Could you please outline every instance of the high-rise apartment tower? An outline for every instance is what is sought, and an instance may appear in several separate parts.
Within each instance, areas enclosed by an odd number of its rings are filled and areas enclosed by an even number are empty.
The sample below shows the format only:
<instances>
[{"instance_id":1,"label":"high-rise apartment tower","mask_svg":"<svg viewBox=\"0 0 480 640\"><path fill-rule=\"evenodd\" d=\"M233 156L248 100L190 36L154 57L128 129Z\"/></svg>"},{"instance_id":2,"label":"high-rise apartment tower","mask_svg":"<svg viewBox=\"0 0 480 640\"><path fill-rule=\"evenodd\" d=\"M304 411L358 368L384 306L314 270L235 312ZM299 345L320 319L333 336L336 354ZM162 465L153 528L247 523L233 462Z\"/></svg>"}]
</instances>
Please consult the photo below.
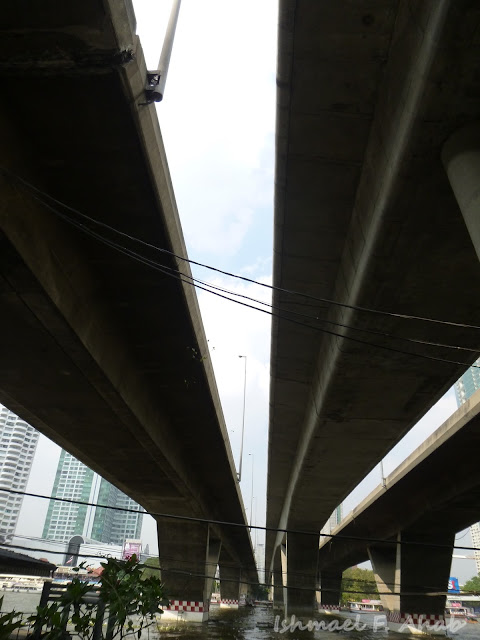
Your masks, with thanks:
<instances>
[{"instance_id":1,"label":"high-rise apartment tower","mask_svg":"<svg viewBox=\"0 0 480 640\"><path fill-rule=\"evenodd\" d=\"M140 538L143 516L143 508L114 486L87 467L66 451L62 451L60 457L51 497L62 498L132 510L131 512L57 501L50 501L43 531L43 538L67 542L75 535L110 544L123 545L125 538Z\"/></svg>"},{"instance_id":2,"label":"high-rise apartment tower","mask_svg":"<svg viewBox=\"0 0 480 640\"><path fill-rule=\"evenodd\" d=\"M8 409L0 405L0 485L5 488L21 491L25 491L33 460L34 455L38 440L39 434L36 430ZM15 531L23 499L22 495L0 491L0 542L10 541Z\"/></svg>"},{"instance_id":3,"label":"high-rise apartment tower","mask_svg":"<svg viewBox=\"0 0 480 640\"><path fill-rule=\"evenodd\" d=\"M457 403L459 407L469 399L476 390L480 389L480 359L477 359L473 365L468 369L454 385L455 392ZM480 545L480 522L473 525L470 530L471 533L473 546L478 548ZM480 575L480 551L474 551L477 571Z\"/></svg>"}]
</instances>

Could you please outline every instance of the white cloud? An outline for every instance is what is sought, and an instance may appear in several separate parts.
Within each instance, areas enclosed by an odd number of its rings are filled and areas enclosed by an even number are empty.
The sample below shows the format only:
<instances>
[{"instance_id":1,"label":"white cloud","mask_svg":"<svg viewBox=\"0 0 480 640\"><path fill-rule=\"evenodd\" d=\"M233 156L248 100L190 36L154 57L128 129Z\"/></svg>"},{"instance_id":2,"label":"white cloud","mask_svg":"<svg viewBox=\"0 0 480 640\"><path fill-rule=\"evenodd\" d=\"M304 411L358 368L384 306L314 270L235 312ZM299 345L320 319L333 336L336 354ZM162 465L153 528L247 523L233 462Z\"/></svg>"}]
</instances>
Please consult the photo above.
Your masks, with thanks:
<instances>
[{"instance_id":1,"label":"white cloud","mask_svg":"<svg viewBox=\"0 0 480 640\"><path fill-rule=\"evenodd\" d=\"M242 246L259 207L266 205L271 206L273 183L273 140L275 111L276 0L245 0L241 3L230 0L183 0L180 12L164 99L157 108L179 210L189 251L207 252L215 256L234 256ZM170 3L164 3L160 13L156 0L136 0L137 29L149 66L156 67L158 60Z\"/></svg>"},{"instance_id":2,"label":"white cloud","mask_svg":"<svg viewBox=\"0 0 480 640\"><path fill-rule=\"evenodd\" d=\"M246 508L249 512L252 494L252 453L254 458L253 470L254 522L265 524L268 415L270 337L270 315L227 301L202 291L199 294L199 302L206 332L225 418L237 467L239 461L243 415L244 366L246 361L238 356L247 356L244 450L242 476L242 491ZM210 280L212 284L270 303L271 299L271 290L257 285L233 281L227 277ZM264 276L261 281L268 284L271 276Z\"/></svg>"}]
</instances>

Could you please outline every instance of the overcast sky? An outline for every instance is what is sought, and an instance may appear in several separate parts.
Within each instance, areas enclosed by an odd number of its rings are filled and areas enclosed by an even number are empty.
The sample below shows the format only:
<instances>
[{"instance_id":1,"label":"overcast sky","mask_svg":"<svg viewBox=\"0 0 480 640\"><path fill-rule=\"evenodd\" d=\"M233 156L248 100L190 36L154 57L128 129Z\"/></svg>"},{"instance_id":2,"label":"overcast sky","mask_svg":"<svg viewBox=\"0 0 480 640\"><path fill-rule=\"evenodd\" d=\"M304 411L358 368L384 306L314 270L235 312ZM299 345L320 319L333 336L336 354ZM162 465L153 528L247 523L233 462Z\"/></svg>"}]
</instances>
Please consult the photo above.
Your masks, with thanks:
<instances>
[{"instance_id":1,"label":"overcast sky","mask_svg":"<svg viewBox=\"0 0 480 640\"><path fill-rule=\"evenodd\" d=\"M271 282L273 206L277 0L183 0L165 93L164 101L156 107L164 141L189 257L267 283ZM247 377L242 491L249 519L252 501L254 523L265 524L265 512L270 330L269 316L219 299L205 292L197 292L233 451L238 463L243 412L244 361L239 355L247 355ZM156 69L171 0L135 0L137 31L140 36L149 69ZM432 411L384 460L384 470L387 475L457 408L451 392ZM50 493L60 450L42 436L27 490ZM47 506L26 500L17 532L26 535L41 535ZM204 279L267 301L270 294L264 289L207 273L200 274ZM344 502L344 515L380 482L378 468ZM476 573L473 561L456 562L454 572L463 580ZM157 549L154 521L146 517L142 540ZM467 534L461 544L471 544Z\"/></svg>"}]
</instances>

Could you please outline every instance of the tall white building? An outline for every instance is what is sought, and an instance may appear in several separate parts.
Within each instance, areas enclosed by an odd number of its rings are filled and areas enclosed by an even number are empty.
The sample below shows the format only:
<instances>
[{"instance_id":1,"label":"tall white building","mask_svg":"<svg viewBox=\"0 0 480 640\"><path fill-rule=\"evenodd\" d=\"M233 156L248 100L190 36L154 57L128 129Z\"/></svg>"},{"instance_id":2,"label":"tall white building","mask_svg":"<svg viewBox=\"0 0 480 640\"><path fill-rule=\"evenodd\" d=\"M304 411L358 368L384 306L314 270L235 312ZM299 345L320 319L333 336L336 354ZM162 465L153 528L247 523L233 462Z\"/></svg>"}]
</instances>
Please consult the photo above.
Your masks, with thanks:
<instances>
[{"instance_id":1,"label":"tall white building","mask_svg":"<svg viewBox=\"0 0 480 640\"><path fill-rule=\"evenodd\" d=\"M36 430L8 409L0 405L0 487L21 491L25 491L39 435ZM15 531L23 499L22 495L0 491L0 542L11 541Z\"/></svg>"},{"instance_id":2,"label":"tall white building","mask_svg":"<svg viewBox=\"0 0 480 640\"><path fill-rule=\"evenodd\" d=\"M470 527L470 531L472 540L472 544L476 549L480 548L480 523L476 523ZM480 574L480 552L475 550L475 558L477 573Z\"/></svg>"},{"instance_id":3,"label":"tall white building","mask_svg":"<svg viewBox=\"0 0 480 640\"><path fill-rule=\"evenodd\" d=\"M477 359L474 364L467 370L455 384L454 388L458 407L465 403L480 387L480 359ZM480 549L480 522L472 525L470 530L473 546ZM480 551L474 551L477 573L480 573Z\"/></svg>"}]
</instances>

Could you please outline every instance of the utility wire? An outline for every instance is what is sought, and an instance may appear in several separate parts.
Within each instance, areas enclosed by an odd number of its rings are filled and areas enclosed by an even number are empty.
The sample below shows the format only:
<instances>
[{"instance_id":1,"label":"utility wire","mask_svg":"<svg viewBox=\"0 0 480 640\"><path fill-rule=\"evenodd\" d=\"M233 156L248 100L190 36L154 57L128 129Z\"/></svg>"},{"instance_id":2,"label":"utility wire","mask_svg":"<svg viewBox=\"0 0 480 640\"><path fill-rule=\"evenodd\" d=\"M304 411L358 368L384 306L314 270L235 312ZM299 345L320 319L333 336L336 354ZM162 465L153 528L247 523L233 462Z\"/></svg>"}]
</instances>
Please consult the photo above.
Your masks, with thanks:
<instances>
[{"instance_id":1,"label":"utility wire","mask_svg":"<svg viewBox=\"0 0 480 640\"><path fill-rule=\"evenodd\" d=\"M154 567L142 564L142 568L160 572L200 578L219 580L221 582L242 583L248 585L255 586L259 584L258 582L252 582L241 579L229 578L217 578L211 575L199 573L173 568L168 569L160 567ZM368 594L409 596L428 596L435 597L439 595L447 595L449 592L439 592L425 593L424 591L412 592L380 592L376 589L371 591L365 590L360 591L349 589L342 589L342 593L361 594ZM46 550L36 548L17 545L7 545L0 542L0 547L9 547L36 552L42 552ZM108 560L108 556L74 553L73 555L79 558L82 557L90 559ZM283 588L290 589L297 591L312 591L311 587L291 586L287 585L282 585ZM316 588L312 590L319 593L326 592L330 592L337 593L337 590L332 588ZM65 551L53 551L48 551L48 553L66 555ZM476 592L462 592L462 595L476 595Z\"/></svg>"},{"instance_id":2,"label":"utility wire","mask_svg":"<svg viewBox=\"0 0 480 640\"><path fill-rule=\"evenodd\" d=\"M68 548L62 551L48 549L27 547L19 544L7 543L0 543L8 548L12 548L56 554L73 555L77 557L90 558L98 559L112 557L112 549L105 545L96 545L89 555L88 551L89 546L94 546L87 543L81 544L83 553L69 552ZM375 579L365 579L343 576L342 583L350 583L363 584L377 588ZM171 557L162 554L161 558L155 554L146 554L142 552L140 555L144 558L157 558L162 561L173 561L177 563L186 564L190 562L189 560ZM273 571L278 576L294 576L297 578L307 578L312 576L308 573L293 571ZM15 535L15 538L50 544L61 544L61 542L54 540L47 540L33 536ZM230 568L241 569L241 565L237 563L231 563L223 561L217 563L205 562L205 566L217 566L218 563L221 567ZM396 583L384 582L385 586L395 588ZM145 568L149 568L157 571L160 568L144 564ZM411 585L409 588L414 589L420 587ZM97 555L100 552L106 555ZM432 589L434 587L425 587Z\"/></svg>"},{"instance_id":3,"label":"utility wire","mask_svg":"<svg viewBox=\"0 0 480 640\"><path fill-rule=\"evenodd\" d=\"M364 340L316 326L287 317L279 313L271 312L226 296L208 288L195 283L195 279L188 275L188 280L183 280L181 271L170 268L133 251L106 238L77 221L73 220L60 212L36 195L32 195L46 207L69 224L119 252L130 257L143 264L163 273L163 274L210 293L221 298L301 326L356 343L400 354L448 364L455 364L466 368L471 367L480 368L479 365L418 353L406 351L393 347ZM425 341L378 332L381 336L431 346L470 351L474 353L478 350L459 346ZM177 258L182 259L177 255L139 240L83 215L73 209L79 215L119 233L159 251L167 253ZM378 333L372 330L357 328L332 321L309 317L317 321L329 323L346 328L373 333ZM464 326L468 328L480 328L470 325L461 325L444 321L437 321L443 324L452 324L456 326ZM246 279L256 284L264 286L264 283ZM244 297L240 294L231 292L231 296ZM282 313L296 313L284 309ZM257 300L256 303L261 305L266 303ZM72 209L66 205L58 203L67 208ZM207 287L216 288L213 284ZM412 319L423 319L415 317L411 316ZM179 277L173 271L181 274ZM45 194L47 198L53 199Z\"/></svg>"},{"instance_id":4,"label":"utility wire","mask_svg":"<svg viewBox=\"0 0 480 640\"><path fill-rule=\"evenodd\" d=\"M178 520L223 526L227 526L248 529L254 529L271 532L277 532L294 535L300 535L322 537L333 539L408 546L475 551L480 551L480 547L452 546L447 544L429 543L417 541L402 541L360 536L348 536L340 534L329 534L312 531L289 529L283 528L269 527L244 523L240 523L188 516L155 512L144 511L145 514L153 517L174 520ZM117 507L84 501L49 496L16 490L9 488L0 487L0 492L4 492L36 498L96 507L124 512L138 513L138 511L124 507Z\"/></svg>"},{"instance_id":5,"label":"utility wire","mask_svg":"<svg viewBox=\"0 0 480 640\"><path fill-rule=\"evenodd\" d=\"M469 329L479 330L480 326L463 323L407 314L403 314L343 303L330 299L314 296L304 293L260 282L250 278L229 272L185 257L137 238L108 225L87 215L46 193L19 176L3 167L0 167L0 172L23 185L28 190L55 203L85 220L117 234L122 237L155 251L169 255L177 259L218 273L272 290L308 299L325 304L343 307L362 312L376 314L403 319L419 321ZM55 213L59 213L51 209Z\"/></svg>"}]
</instances>

